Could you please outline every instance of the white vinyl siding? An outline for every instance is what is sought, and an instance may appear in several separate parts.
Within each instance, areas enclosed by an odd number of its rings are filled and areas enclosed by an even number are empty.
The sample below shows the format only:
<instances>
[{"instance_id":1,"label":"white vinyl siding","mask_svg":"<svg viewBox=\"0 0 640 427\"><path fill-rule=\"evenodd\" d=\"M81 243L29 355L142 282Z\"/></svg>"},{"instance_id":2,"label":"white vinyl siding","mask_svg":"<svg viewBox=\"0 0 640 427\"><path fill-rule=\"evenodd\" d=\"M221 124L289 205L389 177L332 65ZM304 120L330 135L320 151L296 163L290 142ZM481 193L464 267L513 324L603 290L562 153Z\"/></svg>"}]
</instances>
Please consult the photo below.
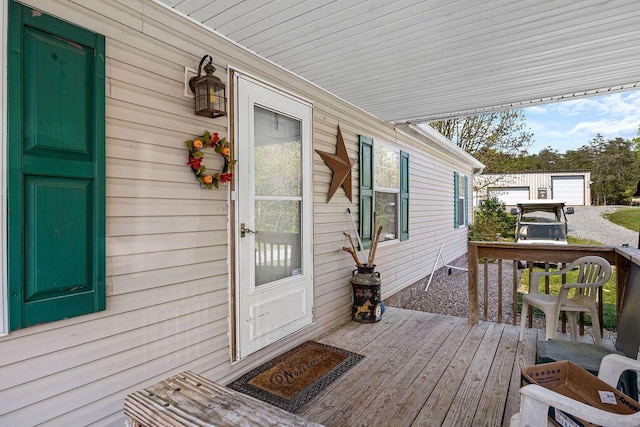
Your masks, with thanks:
<instances>
[{"instance_id":1,"label":"white vinyl siding","mask_svg":"<svg viewBox=\"0 0 640 427\"><path fill-rule=\"evenodd\" d=\"M231 366L229 321L230 281L229 268L230 203L227 187L211 191L201 189L188 166L184 141L207 130L227 136L227 118L210 119L194 115L192 99L184 96L184 66L194 68L204 53L213 55L217 75L226 81L225 64L230 63L249 74L313 102L313 149L335 153L337 125L341 127L350 159L357 158L359 133L389 142L411 155L411 240L378 248L376 263L383 279L382 292L383 299L429 275L441 242L446 241L442 256L447 263L467 253L467 231L451 228L451 198L451 176L455 168L470 176L472 167L433 144L398 133L392 127L192 23L152 1L120 2L96 0L90 2L26 0L22 3L106 36L106 173L106 236L107 311L16 331L0 339L0 419L3 425L31 425L49 422L58 425L123 425L122 405L126 394L187 369L223 384L287 348L350 320L351 306L350 278L355 264L342 250L345 232L354 234L345 210L349 206L357 219L357 161L353 168L354 203L350 203L340 188L330 203L325 202L332 173L314 153L314 324L296 335Z\"/></svg>"}]
</instances>

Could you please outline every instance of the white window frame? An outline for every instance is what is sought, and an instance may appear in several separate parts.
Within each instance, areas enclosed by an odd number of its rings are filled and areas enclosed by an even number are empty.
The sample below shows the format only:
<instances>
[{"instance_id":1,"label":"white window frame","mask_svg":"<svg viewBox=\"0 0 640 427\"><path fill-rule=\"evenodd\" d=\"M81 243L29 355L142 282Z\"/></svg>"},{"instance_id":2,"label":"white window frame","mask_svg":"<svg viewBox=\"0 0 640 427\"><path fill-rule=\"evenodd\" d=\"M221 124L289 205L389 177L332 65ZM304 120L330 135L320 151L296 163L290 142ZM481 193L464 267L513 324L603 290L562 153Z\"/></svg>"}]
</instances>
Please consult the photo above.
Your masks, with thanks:
<instances>
[{"instance_id":1,"label":"white window frame","mask_svg":"<svg viewBox=\"0 0 640 427\"><path fill-rule=\"evenodd\" d=\"M454 171L454 187L453 191L454 201L454 229L467 228L470 222L469 207L469 176L456 171ZM467 184L465 189L465 180Z\"/></svg>"},{"instance_id":2,"label":"white window frame","mask_svg":"<svg viewBox=\"0 0 640 427\"><path fill-rule=\"evenodd\" d=\"M465 208L467 195L465 190L465 175L459 173L458 178L458 198L457 202L458 216L458 226L461 228L465 227L467 223L467 213Z\"/></svg>"},{"instance_id":3,"label":"white window frame","mask_svg":"<svg viewBox=\"0 0 640 427\"><path fill-rule=\"evenodd\" d=\"M374 213L376 210L376 193L382 193L395 194L395 223L396 227L394 233L396 238L384 240L384 236L381 236L380 244L400 241L400 224L401 220L400 215L400 182L401 176L400 149L395 147L390 144L383 142L374 139L373 148L373 205ZM376 184L376 173L377 169L376 156L377 151L381 149L392 151L397 157L397 166L398 184L397 188L387 187L378 187ZM373 230L374 235L377 230Z\"/></svg>"}]
</instances>

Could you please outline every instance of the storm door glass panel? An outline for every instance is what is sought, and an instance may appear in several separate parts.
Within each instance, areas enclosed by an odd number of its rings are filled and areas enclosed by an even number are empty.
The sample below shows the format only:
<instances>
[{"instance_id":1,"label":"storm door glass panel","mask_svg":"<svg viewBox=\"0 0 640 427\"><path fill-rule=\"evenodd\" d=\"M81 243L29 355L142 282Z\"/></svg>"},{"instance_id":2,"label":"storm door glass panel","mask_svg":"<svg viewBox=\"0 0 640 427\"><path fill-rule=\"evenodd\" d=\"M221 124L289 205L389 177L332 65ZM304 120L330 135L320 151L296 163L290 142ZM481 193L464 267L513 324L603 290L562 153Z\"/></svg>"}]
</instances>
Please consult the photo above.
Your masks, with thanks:
<instances>
[{"instance_id":1,"label":"storm door glass panel","mask_svg":"<svg viewBox=\"0 0 640 427\"><path fill-rule=\"evenodd\" d=\"M259 106L254 106L254 141L255 189L254 209L256 233L255 240L255 282L257 286L296 275L302 274L301 248L302 244L301 224L302 186L302 165L301 122L297 120Z\"/></svg>"}]
</instances>

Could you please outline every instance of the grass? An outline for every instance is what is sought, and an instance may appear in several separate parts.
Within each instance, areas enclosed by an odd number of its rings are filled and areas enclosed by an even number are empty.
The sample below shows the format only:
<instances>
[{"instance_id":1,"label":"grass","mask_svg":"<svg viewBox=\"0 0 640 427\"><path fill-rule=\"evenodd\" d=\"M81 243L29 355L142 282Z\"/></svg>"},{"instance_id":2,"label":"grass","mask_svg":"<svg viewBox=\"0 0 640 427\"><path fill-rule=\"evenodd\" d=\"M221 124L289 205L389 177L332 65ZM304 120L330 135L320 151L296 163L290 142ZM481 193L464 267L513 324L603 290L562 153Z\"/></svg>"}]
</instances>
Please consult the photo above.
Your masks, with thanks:
<instances>
[{"instance_id":1,"label":"grass","mask_svg":"<svg viewBox=\"0 0 640 427\"><path fill-rule=\"evenodd\" d=\"M607 213L603 216L611 222L620 225L633 231L638 231L640 228L640 209L634 208L629 208L625 209L619 209L614 212Z\"/></svg>"},{"instance_id":2,"label":"grass","mask_svg":"<svg viewBox=\"0 0 640 427\"><path fill-rule=\"evenodd\" d=\"M616 280L615 267L613 267L613 273L611 278L603 287L603 327L609 330L616 331ZM525 290L528 290L529 276L529 271L525 269L521 277L518 293L518 297L519 305L518 312L521 312L521 298ZM558 295L561 284L561 276L550 277L549 292L551 294ZM575 281L577 277L577 271L572 271L567 274L567 282ZM591 325L591 320L589 315L585 315L585 324ZM540 280L540 292L544 293L544 280ZM541 311L534 309L534 313L538 315L543 315ZM541 271L543 270L535 267L535 271Z\"/></svg>"},{"instance_id":3,"label":"grass","mask_svg":"<svg viewBox=\"0 0 640 427\"><path fill-rule=\"evenodd\" d=\"M568 244L583 245L602 245L602 243L596 241L570 236L567 237Z\"/></svg>"}]
</instances>

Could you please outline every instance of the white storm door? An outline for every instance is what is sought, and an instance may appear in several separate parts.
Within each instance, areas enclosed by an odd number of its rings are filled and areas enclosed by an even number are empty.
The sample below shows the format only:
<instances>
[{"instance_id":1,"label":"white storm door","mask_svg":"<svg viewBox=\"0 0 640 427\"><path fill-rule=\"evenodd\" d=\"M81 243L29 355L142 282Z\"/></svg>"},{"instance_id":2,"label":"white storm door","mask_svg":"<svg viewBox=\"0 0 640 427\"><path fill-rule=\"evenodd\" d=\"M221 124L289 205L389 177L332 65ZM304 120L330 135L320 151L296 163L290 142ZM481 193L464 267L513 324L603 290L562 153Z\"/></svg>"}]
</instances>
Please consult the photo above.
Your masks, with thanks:
<instances>
[{"instance_id":1,"label":"white storm door","mask_svg":"<svg viewBox=\"0 0 640 427\"><path fill-rule=\"evenodd\" d=\"M236 149L238 161L236 167L238 180L237 215L237 316L238 356L242 358L311 324L313 320L312 200L311 111L310 105L244 76L236 75Z\"/></svg>"}]
</instances>

